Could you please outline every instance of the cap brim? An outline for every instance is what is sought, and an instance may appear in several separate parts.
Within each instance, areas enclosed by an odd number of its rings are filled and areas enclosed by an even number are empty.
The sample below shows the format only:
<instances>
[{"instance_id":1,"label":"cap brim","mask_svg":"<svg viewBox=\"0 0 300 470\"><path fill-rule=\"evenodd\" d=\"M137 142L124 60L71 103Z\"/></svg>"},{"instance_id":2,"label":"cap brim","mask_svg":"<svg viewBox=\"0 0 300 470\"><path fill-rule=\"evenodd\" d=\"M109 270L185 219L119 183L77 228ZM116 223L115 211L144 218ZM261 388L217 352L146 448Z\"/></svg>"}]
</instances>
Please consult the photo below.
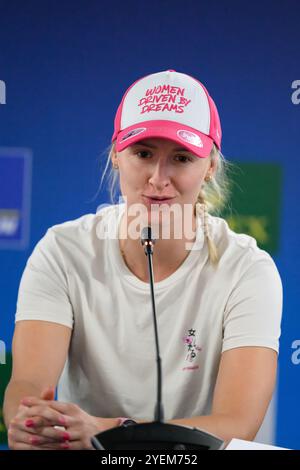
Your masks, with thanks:
<instances>
[{"instance_id":1,"label":"cap brim","mask_svg":"<svg viewBox=\"0 0 300 470\"><path fill-rule=\"evenodd\" d=\"M210 154L213 145L213 141L209 136L198 131L192 128L173 121L147 121L136 124L125 129L119 132L116 141L116 150L120 152L129 146L134 144L141 140L149 138L162 138L169 139L177 143L182 147L187 149L195 155L201 158L207 158Z\"/></svg>"}]
</instances>

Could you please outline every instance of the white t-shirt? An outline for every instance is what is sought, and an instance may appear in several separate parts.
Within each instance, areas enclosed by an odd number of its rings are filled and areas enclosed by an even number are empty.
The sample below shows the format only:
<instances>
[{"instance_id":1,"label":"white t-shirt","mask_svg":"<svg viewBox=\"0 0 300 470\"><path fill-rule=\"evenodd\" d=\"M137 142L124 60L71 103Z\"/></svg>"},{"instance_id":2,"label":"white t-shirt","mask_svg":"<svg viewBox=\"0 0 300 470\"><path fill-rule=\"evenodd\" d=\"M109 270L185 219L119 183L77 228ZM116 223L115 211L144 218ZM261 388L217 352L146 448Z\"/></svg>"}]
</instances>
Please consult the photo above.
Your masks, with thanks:
<instances>
[{"instance_id":1,"label":"white t-shirt","mask_svg":"<svg viewBox=\"0 0 300 470\"><path fill-rule=\"evenodd\" d=\"M62 324L73 329L68 357L58 385L58 400L76 403L93 416L106 417L126 416L143 420L153 420L157 381L154 331L149 284L138 279L127 267L121 255L117 236L119 224L125 205L121 204L107 207L95 214L88 214L78 219L51 227L36 246L28 261L20 283L17 307L16 320L43 320ZM221 258L216 268L209 262L207 244L203 239L202 224L197 220L197 237L193 249L177 270L167 278L155 284L156 307L163 376L163 401L166 420L210 414L214 389L222 351L244 346L261 346L278 350L282 304L282 285L276 266L268 253L258 248L255 239L247 235L234 233L223 219L208 215L209 228Z\"/></svg>"}]
</instances>

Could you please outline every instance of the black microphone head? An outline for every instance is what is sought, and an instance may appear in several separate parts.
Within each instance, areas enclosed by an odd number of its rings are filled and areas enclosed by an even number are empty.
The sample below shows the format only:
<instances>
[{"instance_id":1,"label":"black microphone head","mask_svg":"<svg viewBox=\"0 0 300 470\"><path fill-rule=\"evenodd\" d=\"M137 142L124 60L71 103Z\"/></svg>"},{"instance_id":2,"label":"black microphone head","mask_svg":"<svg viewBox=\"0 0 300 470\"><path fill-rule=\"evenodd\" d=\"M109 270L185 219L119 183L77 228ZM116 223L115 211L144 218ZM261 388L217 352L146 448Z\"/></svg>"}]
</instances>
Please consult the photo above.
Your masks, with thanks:
<instances>
[{"instance_id":1,"label":"black microphone head","mask_svg":"<svg viewBox=\"0 0 300 470\"><path fill-rule=\"evenodd\" d=\"M152 246L155 242L155 240L152 235L152 230L151 226L146 226L148 227L144 227L141 232L141 241L142 245L144 245L146 241L153 243L152 244Z\"/></svg>"}]
</instances>

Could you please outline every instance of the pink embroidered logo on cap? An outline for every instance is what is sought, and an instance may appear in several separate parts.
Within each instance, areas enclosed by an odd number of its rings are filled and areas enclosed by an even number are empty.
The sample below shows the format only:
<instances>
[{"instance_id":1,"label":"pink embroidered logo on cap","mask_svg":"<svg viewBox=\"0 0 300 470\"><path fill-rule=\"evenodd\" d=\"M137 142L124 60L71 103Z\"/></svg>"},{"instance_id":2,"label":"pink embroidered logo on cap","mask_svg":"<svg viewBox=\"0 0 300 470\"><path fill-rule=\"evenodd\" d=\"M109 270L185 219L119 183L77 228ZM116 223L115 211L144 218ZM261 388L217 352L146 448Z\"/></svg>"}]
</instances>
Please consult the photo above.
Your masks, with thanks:
<instances>
[{"instance_id":1,"label":"pink embroidered logo on cap","mask_svg":"<svg viewBox=\"0 0 300 470\"><path fill-rule=\"evenodd\" d=\"M185 97L184 96L186 89L170 85L158 85L146 90L144 97L139 100L138 106L142 107L141 110L141 114L142 114L154 111L173 111L176 113L182 113L185 111L185 107L191 103L191 100Z\"/></svg>"},{"instance_id":2,"label":"pink embroidered logo on cap","mask_svg":"<svg viewBox=\"0 0 300 470\"><path fill-rule=\"evenodd\" d=\"M125 136L124 135L120 141L121 142L125 141L126 140L143 132L146 131L146 128L139 128L129 131Z\"/></svg>"},{"instance_id":3,"label":"pink embroidered logo on cap","mask_svg":"<svg viewBox=\"0 0 300 470\"><path fill-rule=\"evenodd\" d=\"M200 137L194 133L190 131L186 130L178 130L177 132L177 136L183 141L201 148L203 147L203 143Z\"/></svg>"}]
</instances>

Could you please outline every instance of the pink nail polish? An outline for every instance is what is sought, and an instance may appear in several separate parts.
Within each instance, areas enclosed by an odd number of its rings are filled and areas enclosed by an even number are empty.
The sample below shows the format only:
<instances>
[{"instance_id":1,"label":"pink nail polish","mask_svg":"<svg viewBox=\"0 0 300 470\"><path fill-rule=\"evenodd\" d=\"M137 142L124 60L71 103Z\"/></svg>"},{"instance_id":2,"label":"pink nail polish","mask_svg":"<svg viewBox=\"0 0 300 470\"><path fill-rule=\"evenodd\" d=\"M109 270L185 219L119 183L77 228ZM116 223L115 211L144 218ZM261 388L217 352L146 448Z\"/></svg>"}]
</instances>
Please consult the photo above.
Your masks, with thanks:
<instances>
[{"instance_id":1,"label":"pink nail polish","mask_svg":"<svg viewBox=\"0 0 300 470\"><path fill-rule=\"evenodd\" d=\"M68 432L64 432L62 436L64 441L69 441L70 439L70 434Z\"/></svg>"},{"instance_id":2,"label":"pink nail polish","mask_svg":"<svg viewBox=\"0 0 300 470\"><path fill-rule=\"evenodd\" d=\"M25 426L28 427L34 427L34 421L31 419L27 419L25 422Z\"/></svg>"},{"instance_id":3,"label":"pink nail polish","mask_svg":"<svg viewBox=\"0 0 300 470\"><path fill-rule=\"evenodd\" d=\"M62 444L61 443L61 448L65 449L69 449L70 447L68 443L66 442Z\"/></svg>"},{"instance_id":4,"label":"pink nail polish","mask_svg":"<svg viewBox=\"0 0 300 470\"><path fill-rule=\"evenodd\" d=\"M40 443L39 439L35 437L32 437L30 440L31 444L35 445Z\"/></svg>"},{"instance_id":5,"label":"pink nail polish","mask_svg":"<svg viewBox=\"0 0 300 470\"><path fill-rule=\"evenodd\" d=\"M64 417L59 417L58 421L59 421L60 424L65 425L66 425L66 421Z\"/></svg>"}]
</instances>

